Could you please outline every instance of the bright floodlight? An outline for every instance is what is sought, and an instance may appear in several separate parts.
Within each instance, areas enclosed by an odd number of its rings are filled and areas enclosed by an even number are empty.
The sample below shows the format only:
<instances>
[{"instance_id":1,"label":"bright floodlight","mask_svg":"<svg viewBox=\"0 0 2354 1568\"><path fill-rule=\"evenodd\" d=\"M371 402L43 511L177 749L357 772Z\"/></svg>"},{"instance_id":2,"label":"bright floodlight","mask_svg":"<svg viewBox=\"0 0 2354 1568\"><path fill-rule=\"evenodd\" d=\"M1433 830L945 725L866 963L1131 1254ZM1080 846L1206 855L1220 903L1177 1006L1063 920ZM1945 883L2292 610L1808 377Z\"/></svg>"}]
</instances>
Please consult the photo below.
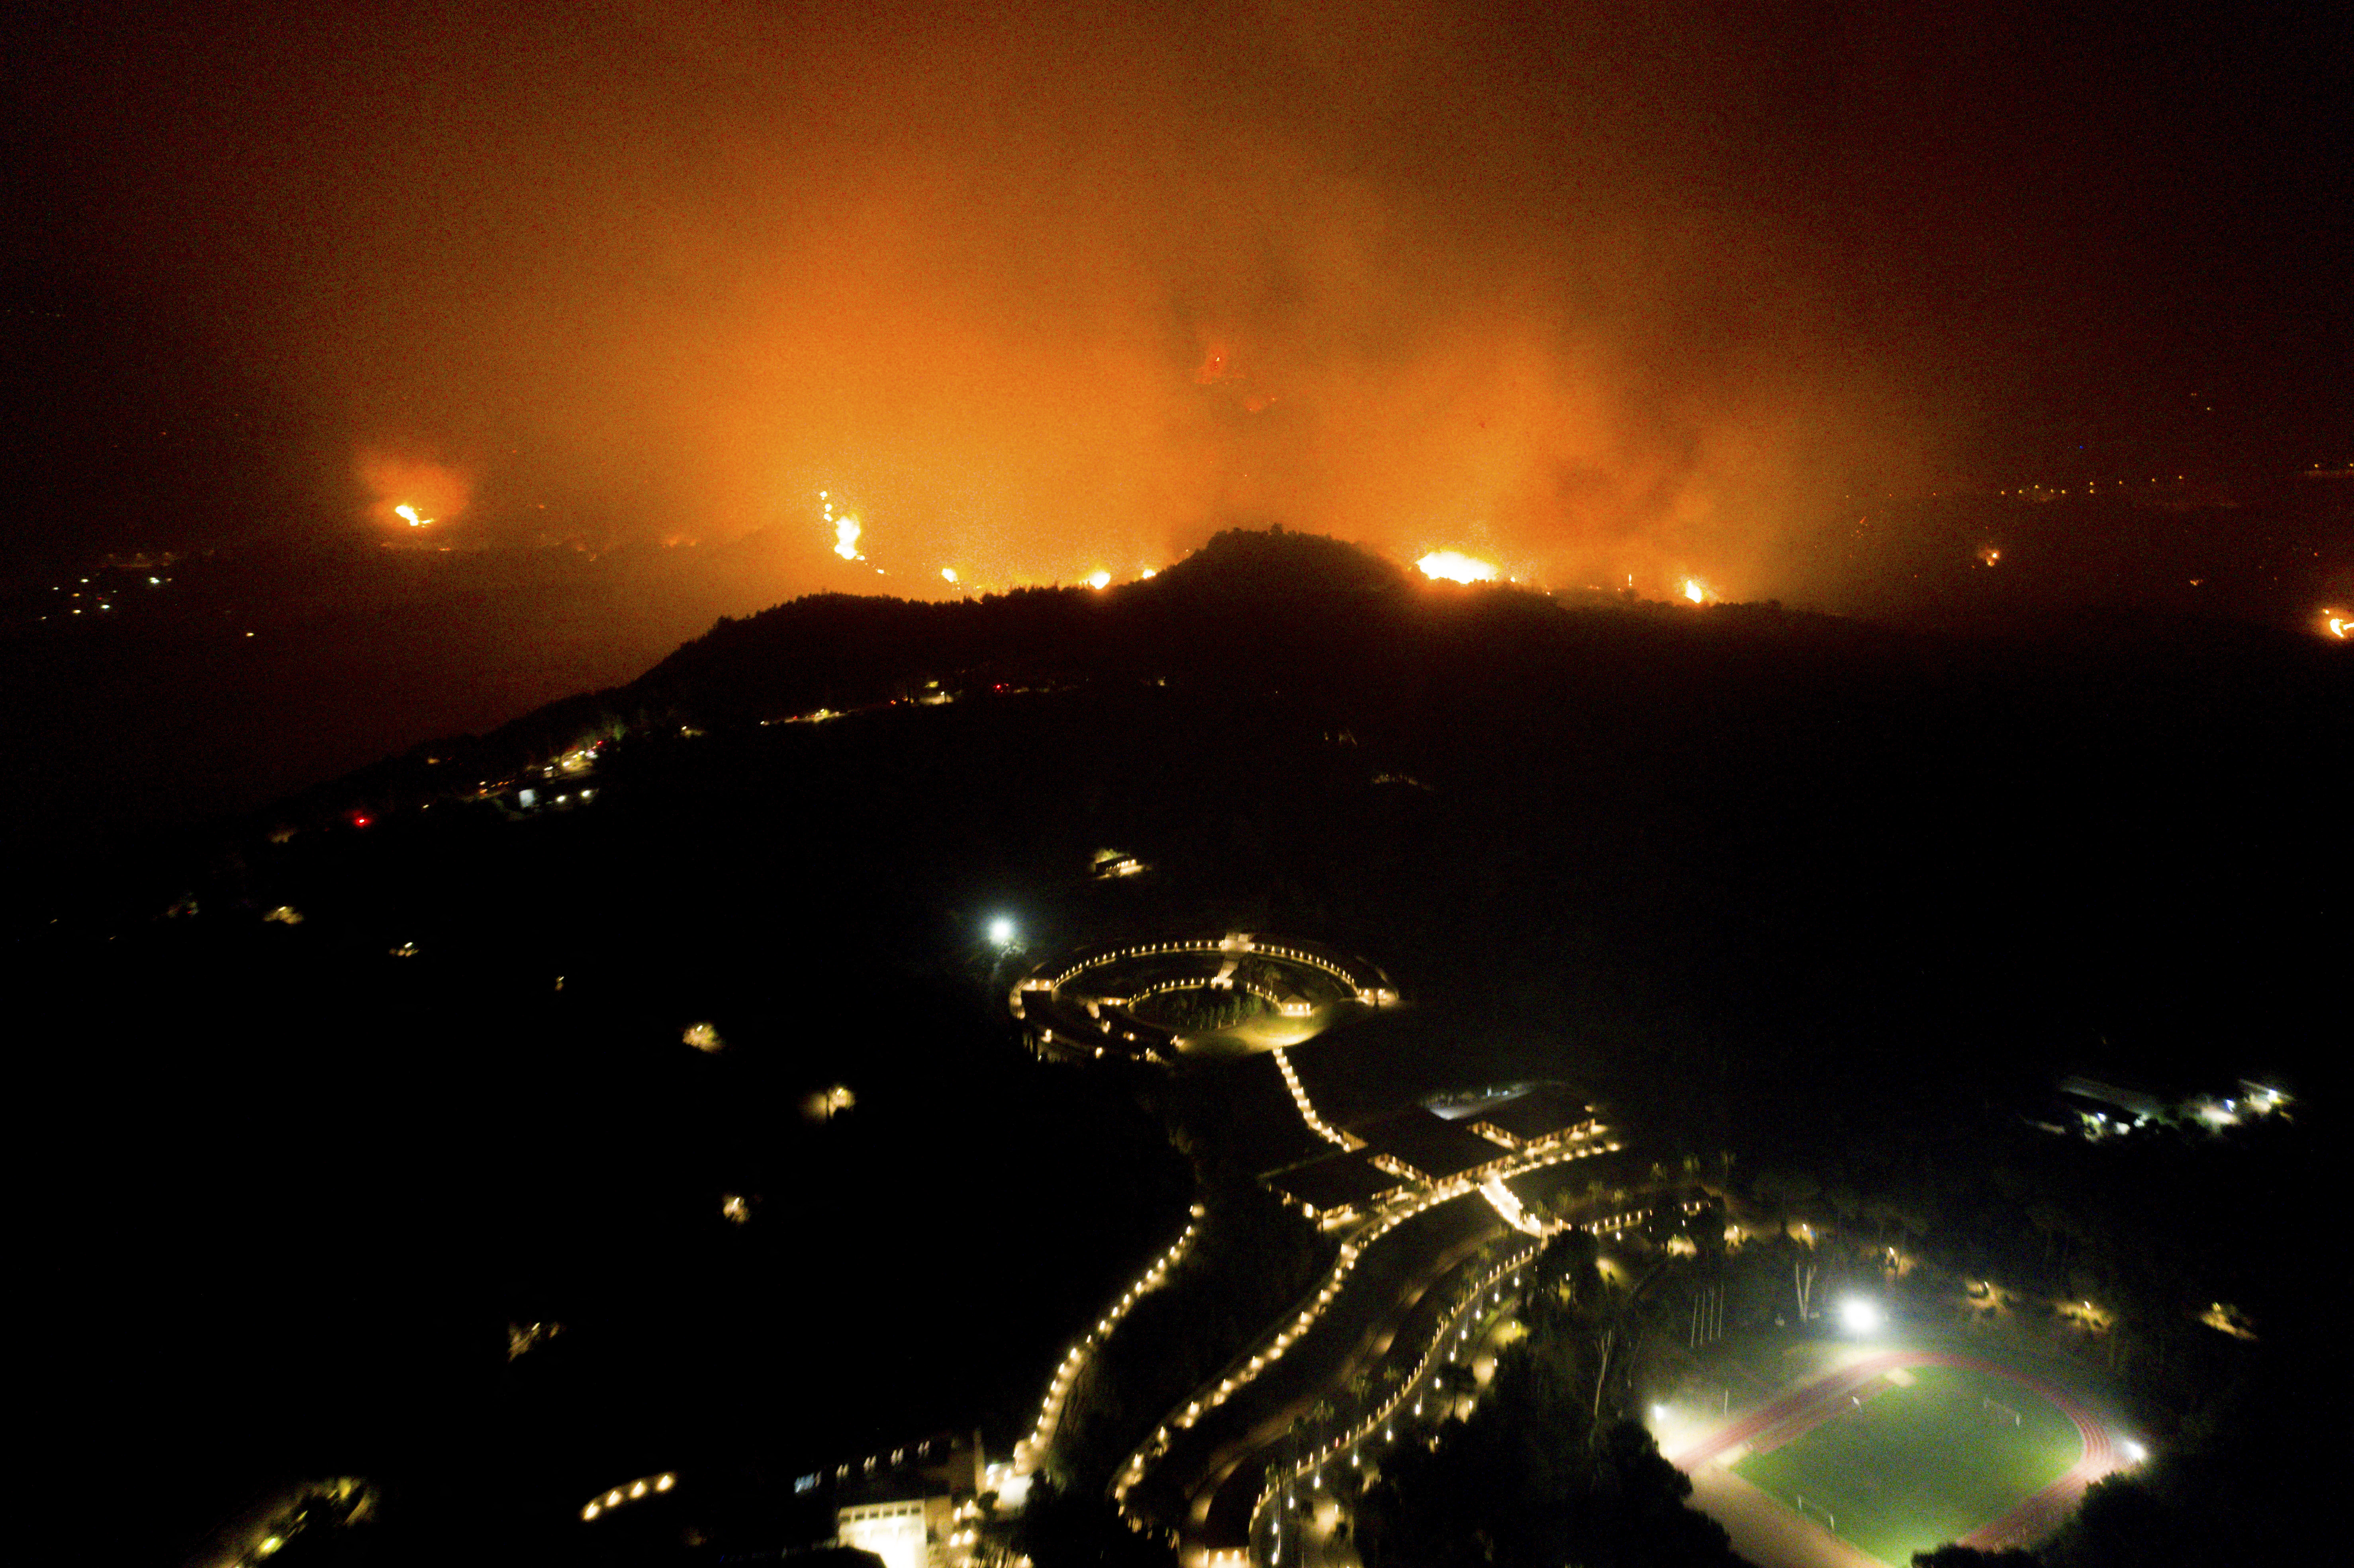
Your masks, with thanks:
<instances>
[{"instance_id":1,"label":"bright floodlight","mask_svg":"<svg viewBox=\"0 0 2354 1568\"><path fill-rule=\"evenodd\" d=\"M1010 918L1000 916L991 920L988 929L990 940L1000 947L1010 945L1013 939L1015 928L1013 923Z\"/></svg>"},{"instance_id":2,"label":"bright floodlight","mask_svg":"<svg viewBox=\"0 0 2354 1568\"><path fill-rule=\"evenodd\" d=\"M1883 1323L1884 1315L1877 1304L1863 1298L1850 1298L1841 1302L1840 1311L1841 1323L1848 1331L1860 1334L1876 1331Z\"/></svg>"},{"instance_id":3,"label":"bright floodlight","mask_svg":"<svg viewBox=\"0 0 2354 1568\"><path fill-rule=\"evenodd\" d=\"M1651 1411L1655 1419L1665 1420L1669 1414L1669 1406L1664 1404L1654 1404L1651 1407Z\"/></svg>"},{"instance_id":4,"label":"bright floodlight","mask_svg":"<svg viewBox=\"0 0 2354 1568\"><path fill-rule=\"evenodd\" d=\"M2147 1456L2147 1450L2140 1443L2126 1439L2121 1445L2121 1450L2128 1464L2139 1464Z\"/></svg>"}]
</instances>

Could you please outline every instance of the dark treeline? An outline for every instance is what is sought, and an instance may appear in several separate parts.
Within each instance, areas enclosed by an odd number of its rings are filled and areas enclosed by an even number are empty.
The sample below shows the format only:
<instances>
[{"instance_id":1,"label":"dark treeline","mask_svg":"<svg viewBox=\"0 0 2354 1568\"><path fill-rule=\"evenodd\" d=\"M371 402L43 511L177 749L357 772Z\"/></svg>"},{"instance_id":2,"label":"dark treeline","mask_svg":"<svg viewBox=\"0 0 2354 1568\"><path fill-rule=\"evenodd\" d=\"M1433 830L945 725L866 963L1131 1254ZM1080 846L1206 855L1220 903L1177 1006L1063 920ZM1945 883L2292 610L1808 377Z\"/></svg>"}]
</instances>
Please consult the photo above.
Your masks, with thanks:
<instances>
[{"instance_id":1,"label":"dark treeline","mask_svg":"<svg viewBox=\"0 0 2354 1568\"><path fill-rule=\"evenodd\" d=\"M1734 1568L1738 1563L1720 1525L1684 1506L1692 1484L1662 1457L1649 1434L1628 1412L1625 1376L1640 1305L1597 1272L1592 1236L1573 1231L1556 1238L1532 1266L1523 1317L1528 1335L1499 1354L1494 1372L1468 1417L1448 1417L1431 1436L1405 1439L1382 1457L1377 1476L1365 1486L1357 1538L1368 1568L1451 1568L1478 1564L1516 1568L1578 1562L1610 1568L1653 1564L1696 1568Z\"/></svg>"}]
</instances>

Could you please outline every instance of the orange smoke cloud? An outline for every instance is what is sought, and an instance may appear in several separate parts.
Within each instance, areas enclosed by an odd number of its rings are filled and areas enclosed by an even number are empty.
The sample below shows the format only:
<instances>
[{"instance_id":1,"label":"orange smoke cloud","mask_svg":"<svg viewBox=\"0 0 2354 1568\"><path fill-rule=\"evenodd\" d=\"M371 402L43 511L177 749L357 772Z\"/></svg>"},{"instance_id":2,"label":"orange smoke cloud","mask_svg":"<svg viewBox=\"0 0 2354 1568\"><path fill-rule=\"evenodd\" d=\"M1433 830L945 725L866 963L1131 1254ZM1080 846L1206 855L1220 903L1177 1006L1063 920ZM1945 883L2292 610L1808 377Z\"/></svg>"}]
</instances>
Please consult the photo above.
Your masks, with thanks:
<instances>
[{"instance_id":1,"label":"orange smoke cloud","mask_svg":"<svg viewBox=\"0 0 2354 1568\"><path fill-rule=\"evenodd\" d=\"M1935 447L1906 377L1833 286L1861 241L1774 212L1766 196L1817 177L1807 158L1731 153L1709 128L1773 70L1770 55L1689 46L1667 25L1532 12L1530 44L1573 72L1529 71L1483 33L1479 7L1404 0L1379 24L1320 5L1162 15L1083 6L1073 16L915 8L879 29L848 8L779 26L755 5L625 3L586 12L557 59L527 14L484 7L423 50L396 26L312 12L277 78L229 90L317 105L310 141L246 155L270 122L203 126L234 189L211 207L175 210L172 243L194 256L281 228L313 238L197 280L344 431L425 430L445 450L493 454L480 475L378 443L359 463L378 521L403 503L481 540L771 540L744 569L747 605L822 588L950 594L944 560L970 585L1078 580L1104 561L1171 561L1222 526L1278 523L1371 544L1403 561L1446 544L1549 586L1637 579L1657 595L1693 570L1734 598L1805 591L1810 510L1860 467ZM807 499L825 490L857 498L854 545ZM464 102L466 135L449 133L442 108Z\"/></svg>"}]
</instances>

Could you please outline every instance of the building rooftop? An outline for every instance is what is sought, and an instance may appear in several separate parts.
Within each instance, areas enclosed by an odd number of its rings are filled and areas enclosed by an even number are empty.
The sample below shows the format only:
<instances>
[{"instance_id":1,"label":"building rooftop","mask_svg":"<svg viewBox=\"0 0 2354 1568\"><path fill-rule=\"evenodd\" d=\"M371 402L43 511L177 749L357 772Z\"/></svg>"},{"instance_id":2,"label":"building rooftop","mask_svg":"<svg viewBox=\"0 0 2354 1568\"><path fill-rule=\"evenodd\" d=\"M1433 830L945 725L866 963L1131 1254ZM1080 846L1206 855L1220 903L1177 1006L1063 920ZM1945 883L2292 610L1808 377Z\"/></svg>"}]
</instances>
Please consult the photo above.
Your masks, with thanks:
<instances>
[{"instance_id":1,"label":"building rooftop","mask_svg":"<svg viewBox=\"0 0 2354 1568\"><path fill-rule=\"evenodd\" d=\"M1399 1179L1373 1166L1363 1152L1338 1152L1267 1175L1264 1180L1275 1189L1321 1212L1340 1209L1370 1201L1401 1186Z\"/></svg>"},{"instance_id":2,"label":"building rooftop","mask_svg":"<svg viewBox=\"0 0 2354 1568\"><path fill-rule=\"evenodd\" d=\"M1350 1127L1347 1130L1364 1140L1363 1157L1388 1155L1432 1180L1444 1180L1504 1157L1505 1147L1417 1105L1396 1110Z\"/></svg>"},{"instance_id":3,"label":"building rooftop","mask_svg":"<svg viewBox=\"0 0 2354 1568\"><path fill-rule=\"evenodd\" d=\"M1592 1117L1592 1109L1582 1096L1564 1084L1541 1084L1523 1094L1491 1107L1484 1107L1466 1121L1471 1128L1485 1125L1520 1142L1532 1141L1578 1125Z\"/></svg>"}]
</instances>

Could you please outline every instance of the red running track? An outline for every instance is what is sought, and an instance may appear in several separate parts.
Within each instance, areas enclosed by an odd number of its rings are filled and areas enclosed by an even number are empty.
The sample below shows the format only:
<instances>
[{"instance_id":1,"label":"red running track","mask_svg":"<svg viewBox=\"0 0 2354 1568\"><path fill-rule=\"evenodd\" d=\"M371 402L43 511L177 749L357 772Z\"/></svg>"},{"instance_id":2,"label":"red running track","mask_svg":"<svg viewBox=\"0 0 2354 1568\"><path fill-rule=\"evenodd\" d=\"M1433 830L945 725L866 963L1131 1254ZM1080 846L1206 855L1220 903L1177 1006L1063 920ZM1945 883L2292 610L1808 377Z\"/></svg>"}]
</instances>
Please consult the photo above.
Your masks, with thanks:
<instances>
[{"instance_id":1,"label":"red running track","mask_svg":"<svg viewBox=\"0 0 2354 1568\"><path fill-rule=\"evenodd\" d=\"M1787 1424L1796 1436L1833 1414L1865 1386L1890 1371L1921 1365L1946 1366L1985 1372L2027 1387L2062 1410L2077 1427L2084 1451L2066 1473L2004 1514L1963 1537L1960 1544L1982 1550L2025 1545L2044 1536L2064 1520L2092 1483L2117 1467L2113 1440L2105 1424L2073 1397L2044 1380L1969 1357L1933 1351L1895 1351L1867 1358L1795 1391L1729 1424L1670 1457L1679 1469L1692 1470L1734 1448Z\"/></svg>"}]
</instances>

